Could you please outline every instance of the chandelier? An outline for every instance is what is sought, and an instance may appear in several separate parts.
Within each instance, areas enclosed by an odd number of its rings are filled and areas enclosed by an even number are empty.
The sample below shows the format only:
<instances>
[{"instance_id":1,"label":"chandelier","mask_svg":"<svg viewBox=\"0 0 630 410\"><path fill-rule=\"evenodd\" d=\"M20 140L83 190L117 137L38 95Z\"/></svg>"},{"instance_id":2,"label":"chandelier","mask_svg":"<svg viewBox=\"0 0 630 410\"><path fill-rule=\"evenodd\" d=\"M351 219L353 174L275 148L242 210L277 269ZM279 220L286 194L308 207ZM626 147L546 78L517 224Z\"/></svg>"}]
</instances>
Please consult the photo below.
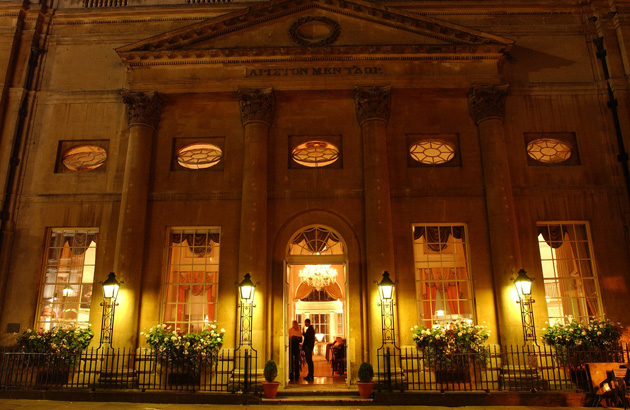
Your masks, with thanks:
<instances>
[{"instance_id":1,"label":"chandelier","mask_svg":"<svg viewBox=\"0 0 630 410\"><path fill-rule=\"evenodd\" d=\"M328 286L335 282L338 274L336 269L332 268L331 265L306 265L304 269L300 270L298 275L301 281L314 288L319 291L324 287Z\"/></svg>"}]
</instances>

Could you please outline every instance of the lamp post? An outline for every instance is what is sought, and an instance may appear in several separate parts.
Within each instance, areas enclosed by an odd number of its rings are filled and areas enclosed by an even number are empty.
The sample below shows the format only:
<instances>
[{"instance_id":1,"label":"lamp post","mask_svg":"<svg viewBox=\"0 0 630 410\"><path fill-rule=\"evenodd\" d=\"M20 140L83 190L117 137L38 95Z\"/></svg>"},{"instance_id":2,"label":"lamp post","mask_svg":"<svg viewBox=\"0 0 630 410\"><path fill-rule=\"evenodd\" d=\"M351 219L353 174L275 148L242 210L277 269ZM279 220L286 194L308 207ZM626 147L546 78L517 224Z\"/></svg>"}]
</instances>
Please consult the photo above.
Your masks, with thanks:
<instances>
[{"instance_id":1,"label":"lamp post","mask_svg":"<svg viewBox=\"0 0 630 410\"><path fill-rule=\"evenodd\" d=\"M388 344L395 344L394 308L393 296L395 284L391 279L388 272L384 270L382 279L378 284L381 312L382 336L382 341L383 345Z\"/></svg>"},{"instance_id":2,"label":"lamp post","mask_svg":"<svg viewBox=\"0 0 630 410\"><path fill-rule=\"evenodd\" d=\"M524 269L520 269L516 278L511 278L517 290L518 298L517 302L520 306L524 342L525 344L530 341L537 345L537 340L534 319L533 304L535 301L531 296L533 278L529 277Z\"/></svg>"},{"instance_id":3,"label":"lamp post","mask_svg":"<svg viewBox=\"0 0 630 410\"><path fill-rule=\"evenodd\" d=\"M116 301L119 289L122 282L117 282L114 272L110 272L107 278L104 282L100 282L103 288L103 302L101 302L101 306L103 306L103 310L101 328L101 332L99 348L104 344L107 344L110 348L112 347L113 331L114 324L115 308L118 304Z\"/></svg>"},{"instance_id":4,"label":"lamp post","mask_svg":"<svg viewBox=\"0 0 630 410\"><path fill-rule=\"evenodd\" d=\"M256 284L252 281L249 273L246 273L243 280L238 284L240 304L239 302L240 316L239 343L239 348L242 346L252 346L252 323L254 303L254 297Z\"/></svg>"}]
</instances>

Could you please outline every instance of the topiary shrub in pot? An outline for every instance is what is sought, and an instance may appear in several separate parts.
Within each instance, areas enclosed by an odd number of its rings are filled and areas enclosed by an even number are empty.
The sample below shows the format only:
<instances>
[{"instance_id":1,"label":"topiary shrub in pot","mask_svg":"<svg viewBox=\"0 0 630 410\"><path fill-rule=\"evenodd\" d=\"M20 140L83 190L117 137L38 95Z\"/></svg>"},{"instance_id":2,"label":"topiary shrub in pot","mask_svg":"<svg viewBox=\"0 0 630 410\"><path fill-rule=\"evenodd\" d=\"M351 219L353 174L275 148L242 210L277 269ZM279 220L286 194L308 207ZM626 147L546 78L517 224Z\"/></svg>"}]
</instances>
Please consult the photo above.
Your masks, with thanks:
<instances>
[{"instance_id":1,"label":"topiary shrub in pot","mask_svg":"<svg viewBox=\"0 0 630 410\"><path fill-rule=\"evenodd\" d=\"M368 398L372 395L374 383L372 380L374 376L373 366L367 362L363 362L360 366L358 372L358 380L357 384L361 398Z\"/></svg>"},{"instance_id":2,"label":"topiary shrub in pot","mask_svg":"<svg viewBox=\"0 0 630 410\"><path fill-rule=\"evenodd\" d=\"M262 382L264 393L265 398L269 398L272 399L276 397L277 391L280 383L274 380L277 376L278 372L276 363L272 360L268 360L265 365L264 370L264 375L265 381Z\"/></svg>"}]
</instances>

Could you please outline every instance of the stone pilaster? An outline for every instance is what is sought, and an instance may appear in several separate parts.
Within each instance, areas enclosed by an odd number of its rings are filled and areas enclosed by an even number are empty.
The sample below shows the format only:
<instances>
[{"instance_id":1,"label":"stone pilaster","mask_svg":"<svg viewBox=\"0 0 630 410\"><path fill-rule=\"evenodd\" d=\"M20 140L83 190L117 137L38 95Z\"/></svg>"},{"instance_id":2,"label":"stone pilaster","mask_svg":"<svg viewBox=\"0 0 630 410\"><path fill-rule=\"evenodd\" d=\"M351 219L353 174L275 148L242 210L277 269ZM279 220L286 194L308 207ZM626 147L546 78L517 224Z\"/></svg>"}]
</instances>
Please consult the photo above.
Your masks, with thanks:
<instances>
[{"instance_id":1,"label":"stone pilaster","mask_svg":"<svg viewBox=\"0 0 630 410\"><path fill-rule=\"evenodd\" d=\"M267 266L267 187L268 139L269 129L275 113L275 97L272 89L238 89L238 99L244 133L243 147L244 151L243 160L244 167L243 172L239 251L239 282L245 273L250 273L253 281L266 285L258 288L253 323L253 339L254 345L261 342L266 328L271 329L264 316L268 310L265 303L272 299L267 297L261 298L265 290L270 288ZM270 357L270 343L266 343L266 357ZM269 329L267 333L269 338L271 333Z\"/></svg>"},{"instance_id":2,"label":"stone pilaster","mask_svg":"<svg viewBox=\"0 0 630 410\"><path fill-rule=\"evenodd\" d=\"M477 125L480 142L491 252L494 282L497 305L501 344L522 344L522 332L520 315L514 294L514 287L510 279L521 268L521 260L518 231L503 124L505 113L505 103L509 85L475 85L469 96L472 117Z\"/></svg>"},{"instance_id":3,"label":"stone pilaster","mask_svg":"<svg viewBox=\"0 0 630 410\"><path fill-rule=\"evenodd\" d=\"M369 345L373 347L381 344L381 324L380 311L378 307L378 294L376 286L373 282L380 280L384 271L389 271L394 277L394 256L388 159L387 154L387 123L389 118L391 102L391 87L368 86L370 87L356 87L355 98L355 108L358 121L361 127L363 148L364 182L364 196L367 270L367 306L370 322L366 330L370 336Z\"/></svg>"},{"instance_id":4,"label":"stone pilaster","mask_svg":"<svg viewBox=\"0 0 630 410\"><path fill-rule=\"evenodd\" d=\"M124 281L118 298L120 305L116 311L114 338L114 346L127 347L136 346L138 334L138 316L141 287L142 265L143 261L148 189L150 178L151 156L154 130L157 126L161 110L161 102L157 93L141 93L122 91L122 98L127 107L127 112L129 123L129 134L123 181L117 233L114 270L118 279ZM98 278L94 280L103 280L106 278Z\"/></svg>"}]
</instances>

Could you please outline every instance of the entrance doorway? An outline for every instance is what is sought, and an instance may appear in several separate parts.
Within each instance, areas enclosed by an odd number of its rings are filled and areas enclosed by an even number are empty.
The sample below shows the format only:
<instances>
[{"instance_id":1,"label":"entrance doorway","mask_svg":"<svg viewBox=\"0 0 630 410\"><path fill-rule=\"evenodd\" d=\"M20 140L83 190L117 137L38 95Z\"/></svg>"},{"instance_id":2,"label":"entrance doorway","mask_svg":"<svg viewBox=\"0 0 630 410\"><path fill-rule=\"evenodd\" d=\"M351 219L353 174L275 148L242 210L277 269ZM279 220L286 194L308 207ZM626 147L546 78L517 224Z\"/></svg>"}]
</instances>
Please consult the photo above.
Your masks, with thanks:
<instances>
[{"instance_id":1,"label":"entrance doorway","mask_svg":"<svg viewBox=\"0 0 630 410\"><path fill-rule=\"evenodd\" d=\"M285 376L287 386L303 387L308 386L347 386L347 304L347 295L346 248L340 236L327 227L321 226L312 226L303 229L293 236L289 244L286 257L285 300L285 328L286 342L285 363L289 363ZM289 342L289 328L294 320L299 324L300 330L304 332L304 323L306 319L310 320L316 334L315 347L313 352L314 380L309 382L304 380L308 372L308 366L304 363L300 366L299 379L295 381L290 373L294 361L295 345Z\"/></svg>"}]
</instances>

